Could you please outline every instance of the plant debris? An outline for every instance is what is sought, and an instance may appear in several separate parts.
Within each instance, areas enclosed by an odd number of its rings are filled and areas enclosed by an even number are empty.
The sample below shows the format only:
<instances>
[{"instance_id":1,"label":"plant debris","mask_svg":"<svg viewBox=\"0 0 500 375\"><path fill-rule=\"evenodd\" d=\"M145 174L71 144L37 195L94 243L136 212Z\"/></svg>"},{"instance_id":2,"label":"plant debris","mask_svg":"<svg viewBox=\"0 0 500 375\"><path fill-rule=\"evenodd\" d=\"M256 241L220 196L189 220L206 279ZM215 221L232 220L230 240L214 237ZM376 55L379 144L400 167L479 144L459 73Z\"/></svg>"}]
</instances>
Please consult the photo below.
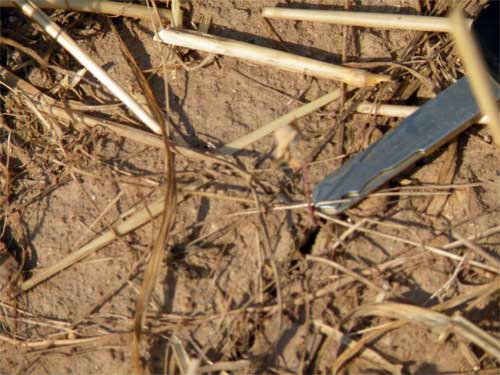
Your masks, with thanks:
<instances>
[{"instance_id":1,"label":"plant debris","mask_svg":"<svg viewBox=\"0 0 500 375\"><path fill-rule=\"evenodd\" d=\"M344 215L333 217L313 208L310 190L328 173L399 124L400 120L465 74L449 34L436 31L392 30L262 17L262 9L277 5L267 0L247 2L218 1L149 1L130 4L102 1L103 9L92 8L95 2L35 1L50 18L46 28L57 24L65 34L56 38L72 42L124 92L119 100L96 75L9 2L0 2L0 196L1 202L0 281L0 373L47 374L61 373L214 374L381 374L494 373L500 370L498 325L500 242L500 180L497 172L500 156L487 127L475 125ZM153 41L160 30L177 35L190 35L260 50L341 67L342 72L365 71L379 83L361 88L313 74L303 75L249 61ZM362 13L389 13L419 21L421 16L450 30L444 18L454 1L387 0L313 2L309 3L312 12L343 7L363 22ZM467 18L474 18L485 2L474 0L464 2Z\"/></svg>"}]
</instances>

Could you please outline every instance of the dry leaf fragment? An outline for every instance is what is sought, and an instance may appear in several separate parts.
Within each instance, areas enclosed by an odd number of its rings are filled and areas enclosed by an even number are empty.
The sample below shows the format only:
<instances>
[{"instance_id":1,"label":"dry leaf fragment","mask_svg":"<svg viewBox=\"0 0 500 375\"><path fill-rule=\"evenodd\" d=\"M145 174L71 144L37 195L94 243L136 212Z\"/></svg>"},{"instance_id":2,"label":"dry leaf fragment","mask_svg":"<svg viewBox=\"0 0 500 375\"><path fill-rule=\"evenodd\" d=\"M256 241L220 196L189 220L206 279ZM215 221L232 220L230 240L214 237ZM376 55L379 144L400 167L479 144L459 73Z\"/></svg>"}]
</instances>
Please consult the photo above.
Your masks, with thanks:
<instances>
[{"instance_id":1,"label":"dry leaf fragment","mask_svg":"<svg viewBox=\"0 0 500 375\"><path fill-rule=\"evenodd\" d=\"M296 124L292 123L284 126L276 130L274 134L275 140L275 147L273 152L273 156L275 160L280 161L286 163L291 167L295 169L300 167L300 164L296 157L295 158L293 154L295 153L300 133Z\"/></svg>"},{"instance_id":2,"label":"dry leaf fragment","mask_svg":"<svg viewBox=\"0 0 500 375\"><path fill-rule=\"evenodd\" d=\"M82 69L78 70L71 80L68 85L69 86L64 88L68 89L74 89L81 81L84 77L87 72L87 69L85 68L80 68Z\"/></svg>"},{"instance_id":3,"label":"dry leaf fragment","mask_svg":"<svg viewBox=\"0 0 500 375\"><path fill-rule=\"evenodd\" d=\"M60 80L59 84L49 91L51 94L55 94L62 90L71 90L78 95L78 94L75 90L76 86L81 82L87 72L87 68L83 68L72 74L72 78L70 78L70 74L65 74L63 78Z\"/></svg>"}]
</instances>

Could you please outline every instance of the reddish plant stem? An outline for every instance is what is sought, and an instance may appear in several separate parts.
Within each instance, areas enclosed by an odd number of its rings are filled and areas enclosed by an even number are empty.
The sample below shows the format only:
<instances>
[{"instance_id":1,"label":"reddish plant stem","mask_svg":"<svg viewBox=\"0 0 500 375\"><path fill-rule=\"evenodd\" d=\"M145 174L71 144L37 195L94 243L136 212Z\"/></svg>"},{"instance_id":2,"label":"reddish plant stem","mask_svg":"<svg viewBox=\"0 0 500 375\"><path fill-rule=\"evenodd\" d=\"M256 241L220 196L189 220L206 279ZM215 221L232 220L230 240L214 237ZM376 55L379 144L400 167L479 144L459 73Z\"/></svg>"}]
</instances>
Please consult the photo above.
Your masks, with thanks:
<instances>
[{"instance_id":1,"label":"reddish plant stem","mask_svg":"<svg viewBox=\"0 0 500 375\"><path fill-rule=\"evenodd\" d=\"M315 215L314 216L315 210L314 203L313 205L311 194L312 196L312 191L309 176L308 168L307 164L304 164L301 168L302 173L303 177L304 189L305 197L307 204L307 208L313 222L315 226L318 226L319 224Z\"/></svg>"}]
</instances>

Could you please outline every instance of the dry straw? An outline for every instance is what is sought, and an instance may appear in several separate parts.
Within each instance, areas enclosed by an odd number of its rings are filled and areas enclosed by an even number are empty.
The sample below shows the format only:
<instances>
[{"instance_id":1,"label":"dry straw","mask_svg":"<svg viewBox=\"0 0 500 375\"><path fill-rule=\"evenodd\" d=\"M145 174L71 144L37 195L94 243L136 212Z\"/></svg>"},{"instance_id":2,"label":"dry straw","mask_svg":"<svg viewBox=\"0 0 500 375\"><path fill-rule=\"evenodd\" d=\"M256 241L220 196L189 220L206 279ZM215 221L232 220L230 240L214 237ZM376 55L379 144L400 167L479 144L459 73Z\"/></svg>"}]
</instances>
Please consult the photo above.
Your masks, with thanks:
<instances>
[{"instance_id":1,"label":"dry straw","mask_svg":"<svg viewBox=\"0 0 500 375\"><path fill-rule=\"evenodd\" d=\"M135 128L123 123L103 119L82 113L76 110L59 107L56 101L33 86L15 75L6 69L0 66L0 83L15 90L17 90L29 99L39 110L52 116L63 122L66 121L72 123L77 127L81 125L91 127L97 127L101 126L121 136L142 144L153 147L163 149L165 145L163 140L160 136ZM176 144L173 151L186 157L204 161L210 164L214 163L224 165L232 169L244 178L249 178L252 176L237 168L236 165L226 160L210 154L201 152Z\"/></svg>"},{"instance_id":2,"label":"dry straw","mask_svg":"<svg viewBox=\"0 0 500 375\"><path fill-rule=\"evenodd\" d=\"M364 27L371 27L389 29L401 29L418 31L447 32L451 31L449 20L445 17L421 16L395 14L347 11L332 11L318 10L298 9L276 8L270 7L262 9L262 16L267 18L293 20L307 21ZM472 21L468 20L469 27Z\"/></svg>"},{"instance_id":3,"label":"dry straw","mask_svg":"<svg viewBox=\"0 0 500 375\"><path fill-rule=\"evenodd\" d=\"M246 60L263 65L271 66L289 71L312 76L344 82L356 87L364 87L373 86L381 82L387 81L391 78L386 75L374 74L361 69L350 68L324 62L286 52L225 38L190 30L162 29L155 38L165 43L177 46L206 52L234 57Z\"/></svg>"},{"instance_id":4,"label":"dry straw","mask_svg":"<svg viewBox=\"0 0 500 375\"><path fill-rule=\"evenodd\" d=\"M113 16L122 16L149 20L151 10L145 6L122 2L94 0L31 0L32 3L41 8L46 9L60 9L105 14ZM159 16L169 20L172 19L172 14L170 10L164 9L158 9ZM11 7L15 6L15 1L4 0L0 0L0 7Z\"/></svg>"},{"instance_id":5,"label":"dry straw","mask_svg":"<svg viewBox=\"0 0 500 375\"><path fill-rule=\"evenodd\" d=\"M46 33L48 34L86 68L109 90L120 100L146 125L155 133L160 134L161 130L159 124L152 118L147 113L126 91L103 70L98 64L94 62L90 56L78 46L76 42L42 11L37 6L26 0L15 0L16 4L27 17L31 19L43 28Z\"/></svg>"},{"instance_id":6,"label":"dry straw","mask_svg":"<svg viewBox=\"0 0 500 375\"><path fill-rule=\"evenodd\" d=\"M386 302L381 304L364 305L359 308L353 313L352 317L356 318L370 316L375 316L392 318L405 321L409 321L423 326L438 333L449 331L473 343L497 360L500 360L500 342L488 333L472 323L458 314L455 314L451 317L441 313L422 307L399 303Z\"/></svg>"},{"instance_id":7,"label":"dry straw","mask_svg":"<svg viewBox=\"0 0 500 375\"><path fill-rule=\"evenodd\" d=\"M24 292L30 289L76 263L112 242L117 238L123 236L132 231L151 221L151 219L163 213L165 207L164 200L160 199L144 208L139 210L132 215L101 235L97 237L82 247L72 253L60 261L48 267L23 283L14 291L16 295Z\"/></svg>"},{"instance_id":8,"label":"dry straw","mask_svg":"<svg viewBox=\"0 0 500 375\"><path fill-rule=\"evenodd\" d=\"M341 365L359 352L357 349L360 343L344 334L343 332L338 329L325 324L316 318L312 323L319 331L333 340L340 343L345 346L346 350L339 356L335 362L338 365L334 368L337 370L343 366ZM375 363L382 367L390 373L396 375L401 375L403 372L403 366L393 364L386 359L376 351L364 345L363 344L363 349L360 353L360 356L373 363ZM342 357L346 358L339 367L337 360ZM333 374L337 374L337 371L332 371Z\"/></svg>"},{"instance_id":9,"label":"dry straw","mask_svg":"<svg viewBox=\"0 0 500 375\"><path fill-rule=\"evenodd\" d=\"M346 351L343 353L350 351L359 343L338 329L325 324L316 318L312 323L320 332L326 335L335 341L340 343L346 347ZM402 365L397 365L393 364L384 358L384 357L374 350L368 347L364 346L360 356L371 362L379 365L392 374L397 375L402 374Z\"/></svg>"},{"instance_id":10,"label":"dry straw","mask_svg":"<svg viewBox=\"0 0 500 375\"><path fill-rule=\"evenodd\" d=\"M356 109L356 112L364 114L377 115L382 116L403 118L409 116L420 108L417 106L398 105L388 104L381 104L365 102L360 104ZM487 117L482 115L477 121L478 124L487 124Z\"/></svg>"},{"instance_id":11,"label":"dry straw","mask_svg":"<svg viewBox=\"0 0 500 375\"><path fill-rule=\"evenodd\" d=\"M459 255L446 251L447 247L439 248L433 246L425 245L419 242L395 236L374 230L360 227L355 230L364 233L372 234L378 237L385 238L416 247L423 250L428 251L436 255L445 257L457 261L461 261L464 257ZM332 216L327 215L317 211L314 214L326 220L348 228L356 226L345 221L340 220ZM500 274L500 270L495 267L490 266L477 261L471 260L468 264L471 266L479 268L496 274Z\"/></svg>"}]
</instances>

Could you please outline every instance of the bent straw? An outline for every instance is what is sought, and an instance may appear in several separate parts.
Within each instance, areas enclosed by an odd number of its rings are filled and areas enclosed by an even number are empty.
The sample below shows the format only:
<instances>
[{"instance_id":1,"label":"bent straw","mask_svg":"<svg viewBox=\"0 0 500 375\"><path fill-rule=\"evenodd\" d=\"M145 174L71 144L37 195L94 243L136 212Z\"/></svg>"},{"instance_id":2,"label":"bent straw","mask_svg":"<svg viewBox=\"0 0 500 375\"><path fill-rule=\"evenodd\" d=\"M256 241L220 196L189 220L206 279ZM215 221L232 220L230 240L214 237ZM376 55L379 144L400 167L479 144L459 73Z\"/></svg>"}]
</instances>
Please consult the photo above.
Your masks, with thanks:
<instances>
[{"instance_id":1,"label":"bent straw","mask_svg":"<svg viewBox=\"0 0 500 375\"><path fill-rule=\"evenodd\" d=\"M83 12L88 12L105 14L113 16L122 16L147 20L150 18L150 9L145 6L134 4L112 1L90 0L31 0L32 3L41 8L48 9L56 9L71 10ZM170 20L172 19L172 14L170 10L158 8L158 11L161 17ZM0 7L15 7L15 0L0 0Z\"/></svg>"},{"instance_id":2,"label":"bent straw","mask_svg":"<svg viewBox=\"0 0 500 375\"><path fill-rule=\"evenodd\" d=\"M470 86L482 114L486 115L488 119L488 124L491 130L495 144L500 147L500 120L498 114L498 109L497 102L491 88L490 80L488 76L486 63L482 57L482 54L476 41L473 34L467 30L461 8L457 6L452 12L450 16L450 22L452 29L452 35L455 41L456 48L463 62L466 73L469 77Z\"/></svg>"},{"instance_id":3,"label":"bent straw","mask_svg":"<svg viewBox=\"0 0 500 375\"><path fill-rule=\"evenodd\" d=\"M155 133L161 134L161 129L159 124L145 112L143 108L117 83L97 64L91 58L86 52L82 50L70 36L66 33L42 11L35 5L29 1L25 0L15 0L16 4L27 17L31 19L43 28L47 34L48 34L65 49L100 81L106 87L120 100L147 126Z\"/></svg>"},{"instance_id":4,"label":"bent straw","mask_svg":"<svg viewBox=\"0 0 500 375\"><path fill-rule=\"evenodd\" d=\"M323 334L342 344L345 348L344 353L348 350L357 347L355 346L359 343L348 335L338 329L324 323L318 319L312 321L314 327L318 329ZM401 374L403 366L401 365L394 365L376 351L367 346L365 346L361 352L360 350L360 356L373 363L376 363L384 367L390 374Z\"/></svg>"},{"instance_id":5,"label":"bent straw","mask_svg":"<svg viewBox=\"0 0 500 375\"><path fill-rule=\"evenodd\" d=\"M204 51L209 53L229 56L247 60L260 64L271 66L289 71L317 77L341 81L356 87L362 87L373 86L383 81L387 81L391 78L386 75L374 74L361 69L350 68L324 62L286 52L225 38L215 36L191 30L162 29L155 38L165 43L187 48Z\"/></svg>"},{"instance_id":6,"label":"bent straw","mask_svg":"<svg viewBox=\"0 0 500 375\"><path fill-rule=\"evenodd\" d=\"M364 305L356 309L348 318L358 318L370 316L385 317L414 323L422 325L429 329L441 334L447 332L455 334L473 343L497 360L500 360L500 341L488 333L461 316L458 312L454 314L450 317L442 313L437 312L430 309L408 304L389 302L368 305Z\"/></svg>"},{"instance_id":7,"label":"bent straw","mask_svg":"<svg viewBox=\"0 0 500 375\"><path fill-rule=\"evenodd\" d=\"M390 29L399 29L419 31L442 32L451 32L451 27L448 18L444 17L420 16L380 13L345 11L334 11L299 9L294 9L267 7L262 9L262 16L267 18L306 21L336 24L341 25ZM467 23L470 28L472 20L468 19Z\"/></svg>"},{"instance_id":8,"label":"bent straw","mask_svg":"<svg viewBox=\"0 0 500 375\"><path fill-rule=\"evenodd\" d=\"M359 105L355 110L357 112L363 114L377 115L391 117L403 118L409 116L420 108L417 106L398 105L386 104L378 104L374 103L364 102ZM480 124L484 125L487 124L487 116L481 116L475 123Z\"/></svg>"}]
</instances>

